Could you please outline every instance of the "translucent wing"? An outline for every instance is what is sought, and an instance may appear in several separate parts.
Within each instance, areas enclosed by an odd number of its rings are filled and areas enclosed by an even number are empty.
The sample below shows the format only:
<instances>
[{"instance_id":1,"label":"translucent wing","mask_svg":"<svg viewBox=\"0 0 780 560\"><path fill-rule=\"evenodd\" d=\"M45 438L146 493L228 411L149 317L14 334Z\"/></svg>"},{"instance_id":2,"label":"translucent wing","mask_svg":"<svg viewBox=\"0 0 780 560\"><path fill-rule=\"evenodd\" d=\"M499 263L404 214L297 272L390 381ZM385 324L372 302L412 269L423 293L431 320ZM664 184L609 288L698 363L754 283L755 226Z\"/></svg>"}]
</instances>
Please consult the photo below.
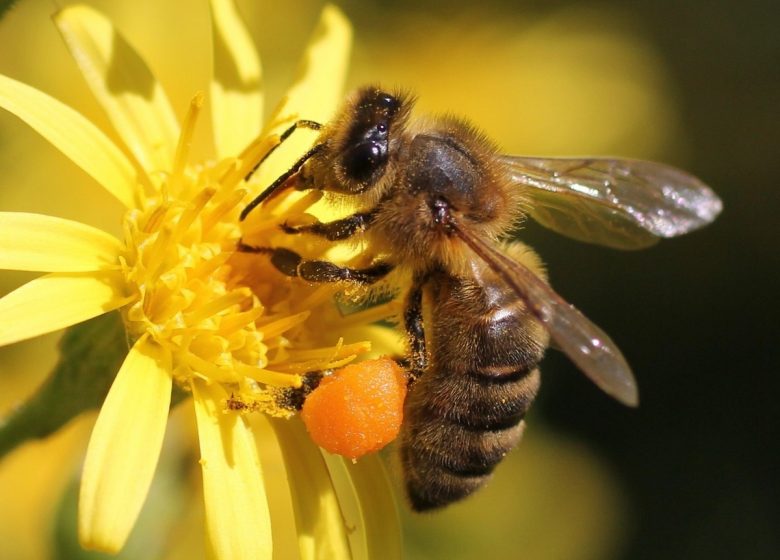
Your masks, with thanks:
<instances>
[{"instance_id":1,"label":"translucent wing","mask_svg":"<svg viewBox=\"0 0 780 560\"><path fill-rule=\"evenodd\" d=\"M510 259L468 231L451 224L457 235L506 282L525 303L534 316L544 325L559 348L602 390L624 404L635 407L638 403L638 391L635 379L623 355L609 336L564 300L544 282L523 265Z\"/></svg>"},{"instance_id":2,"label":"translucent wing","mask_svg":"<svg viewBox=\"0 0 780 560\"><path fill-rule=\"evenodd\" d=\"M621 249L636 249L652 245L660 237L673 237L699 228L713 221L722 210L722 203L715 193L695 177L673 167L646 161L598 158L589 159L541 158L502 156L502 160L508 167L514 181L529 187L528 192L532 203L529 213L537 222L559 233L579 240Z\"/></svg>"}]
</instances>

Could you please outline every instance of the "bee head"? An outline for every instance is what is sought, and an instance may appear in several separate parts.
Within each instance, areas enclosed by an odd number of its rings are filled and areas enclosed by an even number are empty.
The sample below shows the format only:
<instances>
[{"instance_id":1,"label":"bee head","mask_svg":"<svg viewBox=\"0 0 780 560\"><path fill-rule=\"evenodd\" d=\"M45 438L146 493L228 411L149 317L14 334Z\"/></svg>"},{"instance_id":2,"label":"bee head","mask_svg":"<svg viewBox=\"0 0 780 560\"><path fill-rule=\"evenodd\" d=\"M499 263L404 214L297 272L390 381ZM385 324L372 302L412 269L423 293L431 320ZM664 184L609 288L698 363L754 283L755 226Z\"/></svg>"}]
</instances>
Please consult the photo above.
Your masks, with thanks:
<instances>
[{"instance_id":1,"label":"bee head","mask_svg":"<svg viewBox=\"0 0 780 560\"><path fill-rule=\"evenodd\" d=\"M399 129L408 112L407 101L403 96L389 93L374 87L368 87L359 90L349 99L341 114L337 128L337 132L332 139L335 157L334 166L338 175L337 185L330 186L332 190L350 194L360 193L377 184L384 175L391 155L394 140L398 135Z\"/></svg>"}]
</instances>

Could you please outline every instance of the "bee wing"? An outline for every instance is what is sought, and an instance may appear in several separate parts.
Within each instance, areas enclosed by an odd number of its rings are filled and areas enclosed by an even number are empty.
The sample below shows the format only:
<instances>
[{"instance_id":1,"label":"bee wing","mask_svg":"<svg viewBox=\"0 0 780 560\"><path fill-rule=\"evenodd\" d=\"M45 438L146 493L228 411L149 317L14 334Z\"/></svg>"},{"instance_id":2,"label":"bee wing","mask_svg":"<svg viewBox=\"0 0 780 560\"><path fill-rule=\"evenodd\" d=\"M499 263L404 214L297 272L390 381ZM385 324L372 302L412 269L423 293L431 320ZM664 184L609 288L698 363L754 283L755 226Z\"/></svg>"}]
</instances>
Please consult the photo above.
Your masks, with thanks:
<instances>
[{"instance_id":1,"label":"bee wing","mask_svg":"<svg viewBox=\"0 0 780 560\"><path fill-rule=\"evenodd\" d=\"M671 166L646 161L602 158L542 158L502 156L502 160L508 167L513 181L526 186L532 203L529 213L539 223L557 232L578 240L621 249L637 249L652 245L661 237L673 237L699 228L713 221L722 210L722 203L715 193L695 177Z\"/></svg>"},{"instance_id":2,"label":"bee wing","mask_svg":"<svg viewBox=\"0 0 780 560\"><path fill-rule=\"evenodd\" d=\"M559 348L601 389L619 401L629 406L636 406L638 402L638 391L636 381L623 355L609 336L589 320L526 267L508 257L465 229L451 224L457 235L497 274L506 282L525 303L534 316L544 325Z\"/></svg>"}]
</instances>

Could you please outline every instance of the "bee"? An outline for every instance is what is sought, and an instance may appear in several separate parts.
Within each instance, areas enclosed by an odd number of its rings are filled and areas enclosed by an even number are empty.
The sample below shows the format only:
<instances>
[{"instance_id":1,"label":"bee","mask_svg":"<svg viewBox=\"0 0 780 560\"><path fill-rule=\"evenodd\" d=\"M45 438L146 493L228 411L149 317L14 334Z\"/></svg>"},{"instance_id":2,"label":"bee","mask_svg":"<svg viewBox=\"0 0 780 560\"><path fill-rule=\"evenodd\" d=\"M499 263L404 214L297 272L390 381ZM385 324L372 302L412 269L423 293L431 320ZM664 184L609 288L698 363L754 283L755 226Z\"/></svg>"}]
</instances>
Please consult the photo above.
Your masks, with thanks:
<instances>
[{"instance_id":1,"label":"bee","mask_svg":"<svg viewBox=\"0 0 780 560\"><path fill-rule=\"evenodd\" d=\"M285 274L312 282L345 282L370 285L397 268L411 279L404 297L403 320L410 350L404 361L410 381L399 445L406 490L412 509L419 511L442 507L466 497L485 484L500 461L520 441L525 415L540 387L539 363L550 339L605 393L630 407L638 404L638 386L625 359L611 338L558 295L547 283L538 256L525 244L507 241L516 224L526 215L557 232L575 239L621 249L637 249L699 228L713 221L722 209L720 199L696 177L666 165L635 160L590 158L539 158L502 155L494 144L467 122L454 117L412 118L413 99L372 86L353 92L332 122L325 125L299 120L280 137L282 141L300 127L320 130L315 144L294 165L243 209L242 220L258 205L287 188L316 189L351 199L357 212L332 222L281 226L289 235L314 235L333 241L366 236L375 259L365 268L352 268L321 260L309 260L288 249L239 244L239 250L268 254L274 266Z\"/></svg>"}]
</instances>

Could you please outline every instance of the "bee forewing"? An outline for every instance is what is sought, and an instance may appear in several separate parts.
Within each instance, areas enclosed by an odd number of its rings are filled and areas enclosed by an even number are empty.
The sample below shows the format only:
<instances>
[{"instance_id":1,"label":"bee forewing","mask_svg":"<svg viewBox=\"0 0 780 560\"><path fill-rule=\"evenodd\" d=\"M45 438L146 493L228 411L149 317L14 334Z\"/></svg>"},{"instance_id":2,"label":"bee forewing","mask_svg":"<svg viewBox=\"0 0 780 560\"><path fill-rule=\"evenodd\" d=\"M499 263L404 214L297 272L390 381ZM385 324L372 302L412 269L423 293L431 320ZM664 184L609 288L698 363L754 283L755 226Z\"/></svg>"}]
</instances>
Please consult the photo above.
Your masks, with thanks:
<instances>
[{"instance_id":1,"label":"bee forewing","mask_svg":"<svg viewBox=\"0 0 780 560\"><path fill-rule=\"evenodd\" d=\"M512 260L463 228L454 227L456 232L482 260L511 287L524 302L532 313L545 327L558 347L601 389L619 401L629 406L636 406L638 402L638 391L636 381L623 355L609 336L563 299L551 288L526 267Z\"/></svg>"},{"instance_id":2,"label":"bee forewing","mask_svg":"<svg viewBox=\"0 0 780 560\"><path fill-rule=\"evenodd\" d=\"M716 194L697 178L671 166L646 161L602 158L542 158L502 156L502 161L507 165L513 181L528 187L527 193L530 198L529 213L539 223L559 233L579 240L622 249L636 249L651 245L660 237L673 237L699 228L713 221L722 210L722 203Z\"/></svg>"}]
</instances>

